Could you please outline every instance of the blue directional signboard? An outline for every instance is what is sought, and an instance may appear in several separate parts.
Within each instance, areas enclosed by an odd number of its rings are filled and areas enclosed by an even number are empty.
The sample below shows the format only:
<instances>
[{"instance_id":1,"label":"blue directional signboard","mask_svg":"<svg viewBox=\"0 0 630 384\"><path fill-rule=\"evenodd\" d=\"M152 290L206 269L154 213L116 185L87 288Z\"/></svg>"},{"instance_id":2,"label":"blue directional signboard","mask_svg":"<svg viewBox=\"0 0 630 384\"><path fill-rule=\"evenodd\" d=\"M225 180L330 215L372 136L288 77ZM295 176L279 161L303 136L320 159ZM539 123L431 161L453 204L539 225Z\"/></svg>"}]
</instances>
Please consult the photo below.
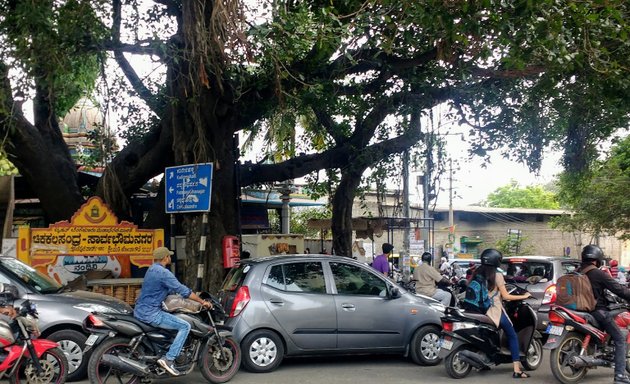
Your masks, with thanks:
<instances>
[{"instance_id":1,"label":"blue directional signboard","mask_svg":"<svg viewBox=\"0 0 630 384\"><path fill-rule=\"evenodd\" d=\"M203 163L199 164L192 164L165 168L166 208L166 213L204 212L208 212L210 209L213 168L211 163Z\"/></svg>"}]
</instances>

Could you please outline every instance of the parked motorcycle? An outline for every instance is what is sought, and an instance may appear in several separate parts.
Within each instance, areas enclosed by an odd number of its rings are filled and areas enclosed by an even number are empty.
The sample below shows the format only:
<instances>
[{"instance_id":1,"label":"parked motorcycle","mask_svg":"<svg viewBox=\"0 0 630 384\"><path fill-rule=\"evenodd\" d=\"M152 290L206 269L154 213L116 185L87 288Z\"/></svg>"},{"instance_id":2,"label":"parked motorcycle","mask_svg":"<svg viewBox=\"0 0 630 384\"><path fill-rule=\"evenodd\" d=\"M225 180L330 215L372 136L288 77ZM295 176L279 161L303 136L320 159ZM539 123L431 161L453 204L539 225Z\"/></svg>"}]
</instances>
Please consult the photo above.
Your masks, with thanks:
<instances>
[{"instance_id":1,"label":"parked motorcycle","mask_svg":"<svg viewBox=\"0 0 630 384\"><path fill-rule=\"evenodd\" d=\"M559 306L552 306L549 313L549 324L547 328L548 337L544 348L551 350L550 360L552 373L557 380L564 384L574 383L583 379L589 369L597 367L613 367L615 351L613 340L602 328L590 313L572 310ZM626 303L619 302L609 305L615 322L626 335L627 343L630 343L630 316L629 307ZM630 374L630 365L625 368Z\"/></svg>"},{"instance_id":2,"label":"parked motorcycle","mask_svg":"<svg viewBox=\"0 0 630 384\"><path fill-rule=\"evenodd\" d=\"M491 366L506 363L512 363L507 337L501 329L497 328L490 318L483 314L466 311L452 307L448 307L442 319L443 329L439 357L445 359L445 367L448 375L453 378L460 379L466 377L474 367L479 370L489 370ZM513 324L518 337L521 353L521 362L526 370L536 370L542 362L542 335L536 331L537 317L535 312L525 300L506 301L506 311ZM525 294L526 289L515 286L509 286L509 292L516 294Z\"/></svg>"},{"instance_id":3,"label":"parked motorcycle","mask_svg":"<svg viewBox=\"0 0 630 384\"><path fill-rule=\"evenodd\" d=\"M11 383L64 384L68 373L68 364L66 356L58 347L57 343L49 340L36 338L39 334L37 323L38 314L35 305L28 300L23 301L19 308L13 309L12 305L16 295L10 292L6 292L8 284L0 284L3 291L0 295L0 303L4 308L9 304L12 313L15 309L14 318L4 316L0 323L0 378L8 377Z\"/></svg>"},{"instance_id":4,"label":"parked motorcycle","mask_svg":"<svg viewBox=\"0 0 630 384\"><path fill-rule=\"evenodd\" d=\"M157 360L165 354L172 343L176 333L151 326L136 319L131 315L108 313L93 313L87 317L82 325L92 335L86 340L84 353L94 349L88 364L88 376L91 384L118 383L135 383L161 377L168 377L169 373L157 364ZM191 324L191 329L183 348L175 362L175 367L183 376L192 372L196 363L200 368L200 372L209 383L223 383L229 381L238 371L241 361L241 352L238 344L232 336L231 330L217 323L222 322L226 315L223 308L217 299L207 294L201 294L202 298L212 301L213 308L209 310L202 307L194 311L183 308L175 308L172 313Z\"/></svg>"}]
</instances>

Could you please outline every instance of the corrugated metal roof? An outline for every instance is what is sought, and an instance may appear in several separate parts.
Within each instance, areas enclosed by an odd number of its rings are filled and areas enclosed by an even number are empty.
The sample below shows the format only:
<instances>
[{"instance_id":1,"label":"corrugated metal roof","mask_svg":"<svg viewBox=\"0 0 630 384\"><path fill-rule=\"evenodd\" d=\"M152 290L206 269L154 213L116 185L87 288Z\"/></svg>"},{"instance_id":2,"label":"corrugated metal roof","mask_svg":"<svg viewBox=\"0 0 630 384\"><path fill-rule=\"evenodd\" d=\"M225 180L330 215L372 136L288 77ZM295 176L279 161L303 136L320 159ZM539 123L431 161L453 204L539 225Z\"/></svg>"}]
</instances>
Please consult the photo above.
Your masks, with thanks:
<instances>
[{"instance_id":1,"label":"corrugated metal roof","mask_svg":"<svg viewBox=\"0 0 630 384\"><path fill-rule=\"evenodd\" d=\"M492 207L470 206L463 207L454 207L452 211L457 212L484 213L503 213L507 214L511 213L526 214L559 215L569 214L572 212L567 210L547 209L514 208L498 208ZM448 212L450 208L446 207L436 207L434 211L437 212Z\"/></svg>"}]
</instances>

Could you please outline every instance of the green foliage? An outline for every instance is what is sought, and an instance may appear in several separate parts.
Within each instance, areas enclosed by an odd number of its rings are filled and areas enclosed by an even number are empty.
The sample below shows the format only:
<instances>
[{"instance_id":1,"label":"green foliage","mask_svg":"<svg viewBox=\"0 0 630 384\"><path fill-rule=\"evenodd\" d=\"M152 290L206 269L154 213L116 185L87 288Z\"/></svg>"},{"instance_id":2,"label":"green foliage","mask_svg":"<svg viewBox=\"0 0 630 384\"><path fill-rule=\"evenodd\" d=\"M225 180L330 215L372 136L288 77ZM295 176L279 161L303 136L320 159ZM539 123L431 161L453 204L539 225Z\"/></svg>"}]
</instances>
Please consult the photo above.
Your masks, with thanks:
<instances>
[{"instance_id":1,"label":"green foliage","mask_svg":"<svg viewBox=\"0 0 630 384\"><path fill-rule=\"evenodd\" d=\"M630 136L627 136L616 143L606 159L595 162L590 170L577 174L565 173L561 176L560 191L559 197L562 203L574 211L574 215L557 218L554 222L554 226L567 231L583 231L597 235L604 234L616 236L622 239L630 239L630 200L627 195L630 190Z\"/></svg>"},{"instance_id":2,"label":"green foliage","mask_svg":"<svg viewBox=\"0 0 630 384\"><path fill-rule=\"evenodd\" d=\"M293 208L291 214L291 233L302 234L307 238L320 238L321 234L319 230L310 228L308 226L308 220L313 219L331 219L331 213L329 209L323 208Z\"/></svg>"},{"instance_id":3,"label":"green foliage","mask_svg":"<svg viewBox=\"0 0 630 384\"><path fill-rule=\"evenodd\" d=\"M484 206L502 208L527 208L550 209L558 209L560 206L556 199L555 194L546 190L541 186L528 186L521 188L516 180L512 180L509 184L498 188L487 197Z\"/></svg>"},{"instance_id":4,"label":"green foliage","mask_svg":"<svg viewBox=\"0 0 630 384\"><path fill-rule=\"evenodd\" d=\"M15 166L8 158L6 153L4 150L0 151L0 176L4 176L15 175L19 174L19 172Z\"/></svg>"},{"instance_id":5,"label":"green foliage","mask_svg":"<svg viewBox=\"0 0 630 384\"><path fill-rule=\"evenodd\" d=\"M323 208L292 208L291 213L290 222L291 234L303 234L307 238L321 238L323 233L316 229L309 228L307 224L309 219L331 219L331 213L329 209ZM269 218L271 230L274 233L279 233L281 228L280 218L278 210L269 210ZM324 237L328 237L329 233L326 233Z\"/></svg>"},{"instance_id":6,"label":"green foliage","mask_svg":"<svg viewBox=\"0 0 630 384\"><path fill-rule=\"evenodd\" d=\"M79 156L77 162L88 167L106 167L107 165L116 154L118 151L118 147L115 136L108 133L103 132L102 127L97 126L94 130L88 131L87 138L91 144L91 148L86 149L84 153Z\"/></svg>"},{"instance_id":7,"label":"green foliage","mask_svg":"<svg viewBox=\"0 0 630 384\"><path fill-rule=\"evenodd\" d=\"M534 247L530 244L526 244L528 238L522 236L517 238L511 238L509 237L502 239L497 240L494 247L502 253L505 257L512 256L516 256L532 254Z\"/></svg>"},{"instance_id":8,"label":"green foliage","mask_svg":"<svg viewBox=\"0 0 630 384\"><path fill-rule=\"evenodd\" d=\"M37 85L47 92L53 103L56 114L61 117L77 102L80 97L90 93L94 88L100 69L100 52L93 47L107 35L107 30L96 14L104 2L103 0L89 1L70 0L62 2L47 0L40 1L0 1L0 12L5 16L0 19L0 31L6 38L6 44L1 55L5 61L8 57L18 58L16 63L24 73L38 81Z\"/></svg>"}]
</instances>

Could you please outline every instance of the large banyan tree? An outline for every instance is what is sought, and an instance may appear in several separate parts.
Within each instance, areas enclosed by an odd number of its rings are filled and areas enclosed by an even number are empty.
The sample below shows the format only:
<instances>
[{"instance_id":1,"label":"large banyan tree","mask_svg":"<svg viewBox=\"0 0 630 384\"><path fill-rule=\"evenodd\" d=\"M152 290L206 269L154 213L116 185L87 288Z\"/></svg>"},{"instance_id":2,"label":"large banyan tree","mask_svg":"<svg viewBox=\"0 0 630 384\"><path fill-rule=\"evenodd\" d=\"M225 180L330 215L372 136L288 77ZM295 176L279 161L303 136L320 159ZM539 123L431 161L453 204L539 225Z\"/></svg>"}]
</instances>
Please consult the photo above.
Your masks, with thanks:
<instances>
[{"instance_id":1,"label":"large banyan tree","mask_svg":"<svg viewBox=\"0 0 630 384\"><path fill-rule=\"evenodd\" d=\"M628 76L628 1L505 0L273 0L241 1L231 0L0 0L0 127L5 151L38 196L50 221L67 219L83 202L75 167L60 132L58 121L82 94L90 92L119 113L122 130L128 133L127 143L108 164L97 191L121 218L129 217L129 197L147 181L161 174L166 166L211 161L215 167L206 259L208 286L215 289L222 276L220 244L223 235L237 232L237 187L293 179L325 169L338 176L332 201L334 245L338 253L350 254L352 203L365 170L415 145L422 137L420 116L438 105L447 105L462 124L467 124L476 155L497 148L537 169L544 146L557 145L566 149L566 163L579 164L599 140L627 124ZM238 165L239 151L234 149L234 134L243 131L279 138L275 161ZM200 238L198 215L185 215L191 245ZM33 100L33 120L26 119L24 100ZM190 245L190 260L195 260L197 247ZM157 70L147 76L146 63ZM125 82L115 81L118 73L124 76Z\"/></svg>"}]
</instances>

